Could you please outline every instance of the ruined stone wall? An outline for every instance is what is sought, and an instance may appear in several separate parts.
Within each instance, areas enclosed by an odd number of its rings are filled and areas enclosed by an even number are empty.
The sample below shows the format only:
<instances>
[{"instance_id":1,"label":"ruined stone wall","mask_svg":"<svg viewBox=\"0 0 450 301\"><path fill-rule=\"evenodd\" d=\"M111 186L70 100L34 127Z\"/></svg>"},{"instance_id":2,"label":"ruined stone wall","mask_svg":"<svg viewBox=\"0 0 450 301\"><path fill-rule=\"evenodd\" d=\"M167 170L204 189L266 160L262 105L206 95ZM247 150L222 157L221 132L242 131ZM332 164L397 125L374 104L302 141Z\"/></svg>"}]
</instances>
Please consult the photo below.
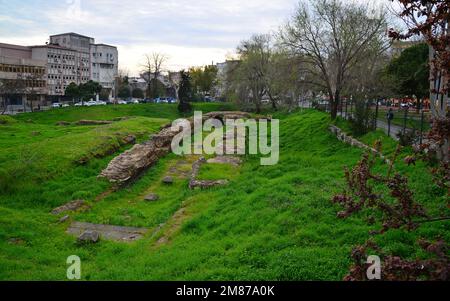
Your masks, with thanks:
<instances>
[{"instance_id":1,"label":"ruined stone wall","mask_svg":"<svg viewBox=\"0 0 450 301\"><path fill-rule=\"evenodd\" d=\"M334 125L330 125L329 130L341 141L352 146L354 146L361 149L367 150L380 157L384 162L389 164L389 159L385 158L381 153L374 148L369 146L358 140L347 134L341 129L338 127Z\"/></svg>"}]
</instances>

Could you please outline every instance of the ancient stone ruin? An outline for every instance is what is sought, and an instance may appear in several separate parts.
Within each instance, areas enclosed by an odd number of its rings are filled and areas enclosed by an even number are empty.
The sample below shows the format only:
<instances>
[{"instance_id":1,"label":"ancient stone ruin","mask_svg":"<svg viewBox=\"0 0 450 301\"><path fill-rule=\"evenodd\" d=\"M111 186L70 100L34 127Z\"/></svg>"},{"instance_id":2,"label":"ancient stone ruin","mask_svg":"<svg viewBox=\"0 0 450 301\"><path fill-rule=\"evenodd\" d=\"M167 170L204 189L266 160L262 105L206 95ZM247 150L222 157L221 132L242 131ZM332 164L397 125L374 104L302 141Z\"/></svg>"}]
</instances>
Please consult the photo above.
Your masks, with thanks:
<instances>
[{"instance_id":1,"label":"ancient stone ruin","mask_svg":"<svg viewBox=\"0 0 450 301\"><path fill-rule=\"evenodd\" d=\"M202 157L194 163L192 167L192 172L190 178L189 184L189 188L192 189L199 188L204 189L212 187L227 185L228 184L228 180L223 179L219 180L198 180L197 177L200 171L201 166L206 163L207 163L207 160L203 157Z\"/></svg>"},{"instance_id":2,"label":"ancient stone ruin","mask_svg":"<svg viewBox=\"0 0 450 301\"><path fill-rule=\"evenodd\" d=\"M108 225L87 223L81 222L73 222L68 229L67 233L74 235L78 237L78 241L89 242L97 242L101 238L107 240L111 240L123 242L129 242L137 240L141 238L148 232L148 228L143 228L127 227Z\"/></svg>"},{"instance_id":3,"label":"ancient stone ruin","mask_svg":"<svg viewBox=\"0 0 450 301\"><path fill-rule=\"evenodd\" d=\"M330 125L329 130L341 141L352 146L369 151L375 155L379 156L385 163L389 164L390 160L384 157L379 151L374 148L367 145L347 134L341 129L335 125Z\"/></svg>"},{"instance_id":4,"label":"ancient stone ruin","mask_svg":"<svg viewBox=\"0 0 450 301\"><path fill-rule=\"evenodd\" d=\"M89 207L87 203L83 200L75 200L56 208L52 210L51 214L56 215L61 214L61 213L69 211L74 211L82 209L88 209Z\"/></svg>"},{"instance_id":5,"label":"ancient stone ruin","mask_svg":"<svg viewBox=\"0 0 450 301\"><path fill-rule=\"evenodd\" d=\"M113 183L119 184L123 184L137 177L142 172L157 162L158 160L166 155L170 152L171 143L174 137L181 132L181 129L175 130L172 129L171 124L162 127L160 132L152 137L151 140L142 144L137 144L131 149L118 156L110 162L106 169L101 172L100 177L104 177ZM245 119L250 118L250 114L243 112L238 112L231 111L227 112L211 112L203 115L204 120L215 118L223 121L227 119ZM193 117L187 120L193 128L194 123Z\"/></svg>"}]
</instances>

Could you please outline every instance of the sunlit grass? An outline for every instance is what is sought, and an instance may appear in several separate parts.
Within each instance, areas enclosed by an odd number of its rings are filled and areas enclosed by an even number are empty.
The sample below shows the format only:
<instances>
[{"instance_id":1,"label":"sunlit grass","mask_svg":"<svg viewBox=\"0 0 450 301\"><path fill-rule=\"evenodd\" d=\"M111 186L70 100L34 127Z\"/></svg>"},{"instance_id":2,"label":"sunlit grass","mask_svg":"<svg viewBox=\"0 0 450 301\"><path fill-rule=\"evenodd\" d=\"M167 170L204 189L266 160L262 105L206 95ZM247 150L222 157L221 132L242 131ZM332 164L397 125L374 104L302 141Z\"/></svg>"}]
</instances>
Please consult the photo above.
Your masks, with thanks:
<instances>
[{"instance_id":1,"label":"sunlit grass","mask_svg":"<svg viewBox=\"0 0 450 301\"><path fill-rule=\"evenodd\" d=\"M77 254L82 260L82 280L340 280L349 270L351 248L369 238L369 231L378 225L368 226L365 212L344 220L335 217L339 208L331 203L332 196L344 189L343 167L355 165L363 151L339 142L328 130L330 120L327 114L314 111L297 112L291 115L279 113L273 115L280 119L280 162L274 166L261 166L258 156L245 156L243 165L239 167L205 164L200 171L201 179L230 179L228 186L192 191L188 188L188 178L175 176L174 185L165 185L161 180L179 160L187 160L189 164L180 167L180 171L186 171L195 158L182 158L171 154L146 172L133 184L122 188L97 201L97 196L110 189L112 185L96 177L117 153L103 158L93 158L85 165L76 165L73 160L105 142L104 138L119 132L138 135L142 141L169 119L178 118L178 114L156 106L154 111L137 111L140 105L118 113L114 111L102 112L96 109L85 114L76 110L58 115L54 112L17 116L17 123L0 126L0 280L64 280L66 276L66 257ZM149 234L141 240L129 244L106 241L93 245L80 246L75 243L75 238L65 233L68 223L57 223L60 217L49 214L50 209L74 199L85 199L92 207L90 211L70 214L72 220L150 228ZM449 222L427 223L417 232L401 234L392 230L377 240L385 250L410 258L423 255L414 241L422 235L439 235L450 243ZM444 192L434 185L425 165L409 167L400 161L395 168L408 175L417 200L433 213L445 213ZM111 119L120 115L137 117L100 127L56 126L58 120L74 121L81 119ZM396 142L377 132L359 138L367 143L383 138L386 152L392 153ZM161 199L155 202L143 201L147 193L157 193ZM173 219L173 214L185 207L181 225ZM169 242L156 246L156 240L169 233ZM153 231L162 224L161 231L152 237ZM380 163L377 167L382 172L387 167ZM32 131L41 131L40 135L34 136Z\"/></svg>"}]
</instances>

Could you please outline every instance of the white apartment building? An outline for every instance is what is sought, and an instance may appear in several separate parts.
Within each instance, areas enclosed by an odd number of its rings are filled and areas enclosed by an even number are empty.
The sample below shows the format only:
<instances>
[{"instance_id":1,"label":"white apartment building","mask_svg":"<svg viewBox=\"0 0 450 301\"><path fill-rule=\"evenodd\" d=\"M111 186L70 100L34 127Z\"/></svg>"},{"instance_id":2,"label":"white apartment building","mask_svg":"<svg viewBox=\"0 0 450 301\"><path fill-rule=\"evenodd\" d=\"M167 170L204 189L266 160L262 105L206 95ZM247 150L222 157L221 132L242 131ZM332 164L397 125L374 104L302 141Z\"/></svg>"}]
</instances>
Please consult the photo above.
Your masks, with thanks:
<instances>
[{"instance_id":1,"label":"white apartment building","mask_svg":"<svg viewBox=\"0 0 450 301\"><path fill-rule=\"evenodd\" d=\"M90 48L91 68L90 77L92 80L100 83L104 89L108 89L110 92L110 98L115 98L115 80L118 75L118 51L116 47L104 44L91 44Z\"/></svg>"},{"instance_id":2,"label":"white apartment building","mask_svg":"<svg viewBox=\"0 0 450 301\"><path fill-rule=\"evenodd\" d=\"M47 79L48 95L53 96L63 96L68 85L73 82L77 84L85 83L90 80L89 57L89 53L80 52L67 48L51 44L48 45L38 46L31 46L33 59L44 60L47 62Z\"/></svg>"},{"instance_id":3,"label":"white apartment building","mask_svg":"<svg viewBox=\"0 0 450 301\"><path fill-rule=\"evenodd\" d=\"M108 91L110 98L115 98L115 88L116 78L118 75L118 52L117 47L104 44L96 44L94 38L74 33L64 33L50 36L50 43L56 45L75 51L79 53L80 61L81 65L76 68L80 68L81 82L84 82L87 73L88 80L92 80L98 82L102 87Z\"/></svg>"},{"instance_id":4,"label":"white apartment building","mask_svg":"<svg viewBox=\"0 0 450 301\"><path fill-rule=\"evenodd\" d=\"M64 33L50 36L50 42L44 45L32 46L23 46L4 44L0 44L0 55L3 59L1 65L3 71L3 66L8 69L9 63L5 63L6 58L10 58L22 60L20 64L16 62L14 65L29 65L23 60L28 60L40 67L43 61L45 65L45 74L44 79L46 82L45 86L46 94L55 101L65 94L65 90L70 83L80 84L88 82L90 80L98 82L108 92L110 98L115 98L115 91L116 79L118 76L118 51L116 47L104 44L95 44L95 39L75 33Z\"/></svg>"}]
</instances>

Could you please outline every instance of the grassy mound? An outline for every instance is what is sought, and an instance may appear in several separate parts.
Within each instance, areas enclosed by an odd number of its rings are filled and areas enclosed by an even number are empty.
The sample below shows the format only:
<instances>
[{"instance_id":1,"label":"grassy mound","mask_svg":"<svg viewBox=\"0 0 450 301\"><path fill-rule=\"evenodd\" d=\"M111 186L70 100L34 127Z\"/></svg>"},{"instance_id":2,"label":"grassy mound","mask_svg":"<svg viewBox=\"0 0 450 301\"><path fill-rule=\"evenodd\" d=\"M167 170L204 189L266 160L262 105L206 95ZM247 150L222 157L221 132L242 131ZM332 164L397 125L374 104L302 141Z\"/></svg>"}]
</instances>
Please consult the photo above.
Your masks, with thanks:
<instances>
[{"instance_id":1,"label":"grassy mound","mask_svg":"<svg viewBox=\"0 0 450 301\"><path fill-rule=\"evenodd\" d=\"M5 125L17 123L15 122L17 121L13 118L9 116L5 115L0 115L0 125Z\"/></svg>"},{"instance_id":2,"label":"grassy mound","mask_svg":"<svg viewBox=\"0 0 450 301\"><path fill-rule=\"evenodd\" d=\"M11 150L25 143L15 140L26 137L30 155L37 154L39 164L34 169L25 168L21 175L28 179L12 190L0 189L0 279L64 280L66 276L66 257L75 254L81 257L83 280L340 280L346 274L351 263L349 255L353 246L366 241L373 226L367 226L365 212L345 220L336 218L338 208L331 203L332 196L343 190L343 167L356 164L363 152L340 142L328 131L329 115L312 110L288 115L275 114L274 118L280 118L280 162L273 166L261 166L258 156L246 156L244 164L237 170L213 165L201 170L201 178L206 179L229 178L230 185L206 190L189 191L187 178L175 178L174 185L166 185L160 182L179 161L188 159L171 155L165 158L147 172L133 185L107 195L99 202L96 197L110 188L108 183L97 180L96 176L112 157L94 158L84 166L76 166L72 160L103 141L99 138L119 132L127 133L150 132L161 122L147 117L139 117L99 127L56 127L57 116L38 115L33 130L41 130L42 136L29 136L30 126L19 122L14 133L0 130L0 168L4 170L32 161L29 156L21 156ZM90 246L78 246L73 238L65 233L68 223L58 224L59 218L48 214L52 208L71 200L80 198L88 201L93 208L88 212L71 214L72 220L150 228L150 233L144 239L128 244L106 241ZM440 235L450 243L449 222L438 222L423 226L419 232L406 235L396 231L390 231L378 242L384 249L398 255L413 258L422 254L414 243L419 235ZM425 166L409 167L401 163L396 167L403 173L409 175L416 199L432 212L442 211L443 192L433 184ZM144 202L144 196L149 193L157 193L161 198L156 202ZM41 170L55 171L37 180L31 180L42 175ZM65 120L77 120L73 112L66 116ZM380 133L360 138L372 140ZM102 121L112 116L98 116ZM385 166L381 164L377 167L382 171ZM130 111L121 112L131 117Z\"/></svg>"}]
</instances>

